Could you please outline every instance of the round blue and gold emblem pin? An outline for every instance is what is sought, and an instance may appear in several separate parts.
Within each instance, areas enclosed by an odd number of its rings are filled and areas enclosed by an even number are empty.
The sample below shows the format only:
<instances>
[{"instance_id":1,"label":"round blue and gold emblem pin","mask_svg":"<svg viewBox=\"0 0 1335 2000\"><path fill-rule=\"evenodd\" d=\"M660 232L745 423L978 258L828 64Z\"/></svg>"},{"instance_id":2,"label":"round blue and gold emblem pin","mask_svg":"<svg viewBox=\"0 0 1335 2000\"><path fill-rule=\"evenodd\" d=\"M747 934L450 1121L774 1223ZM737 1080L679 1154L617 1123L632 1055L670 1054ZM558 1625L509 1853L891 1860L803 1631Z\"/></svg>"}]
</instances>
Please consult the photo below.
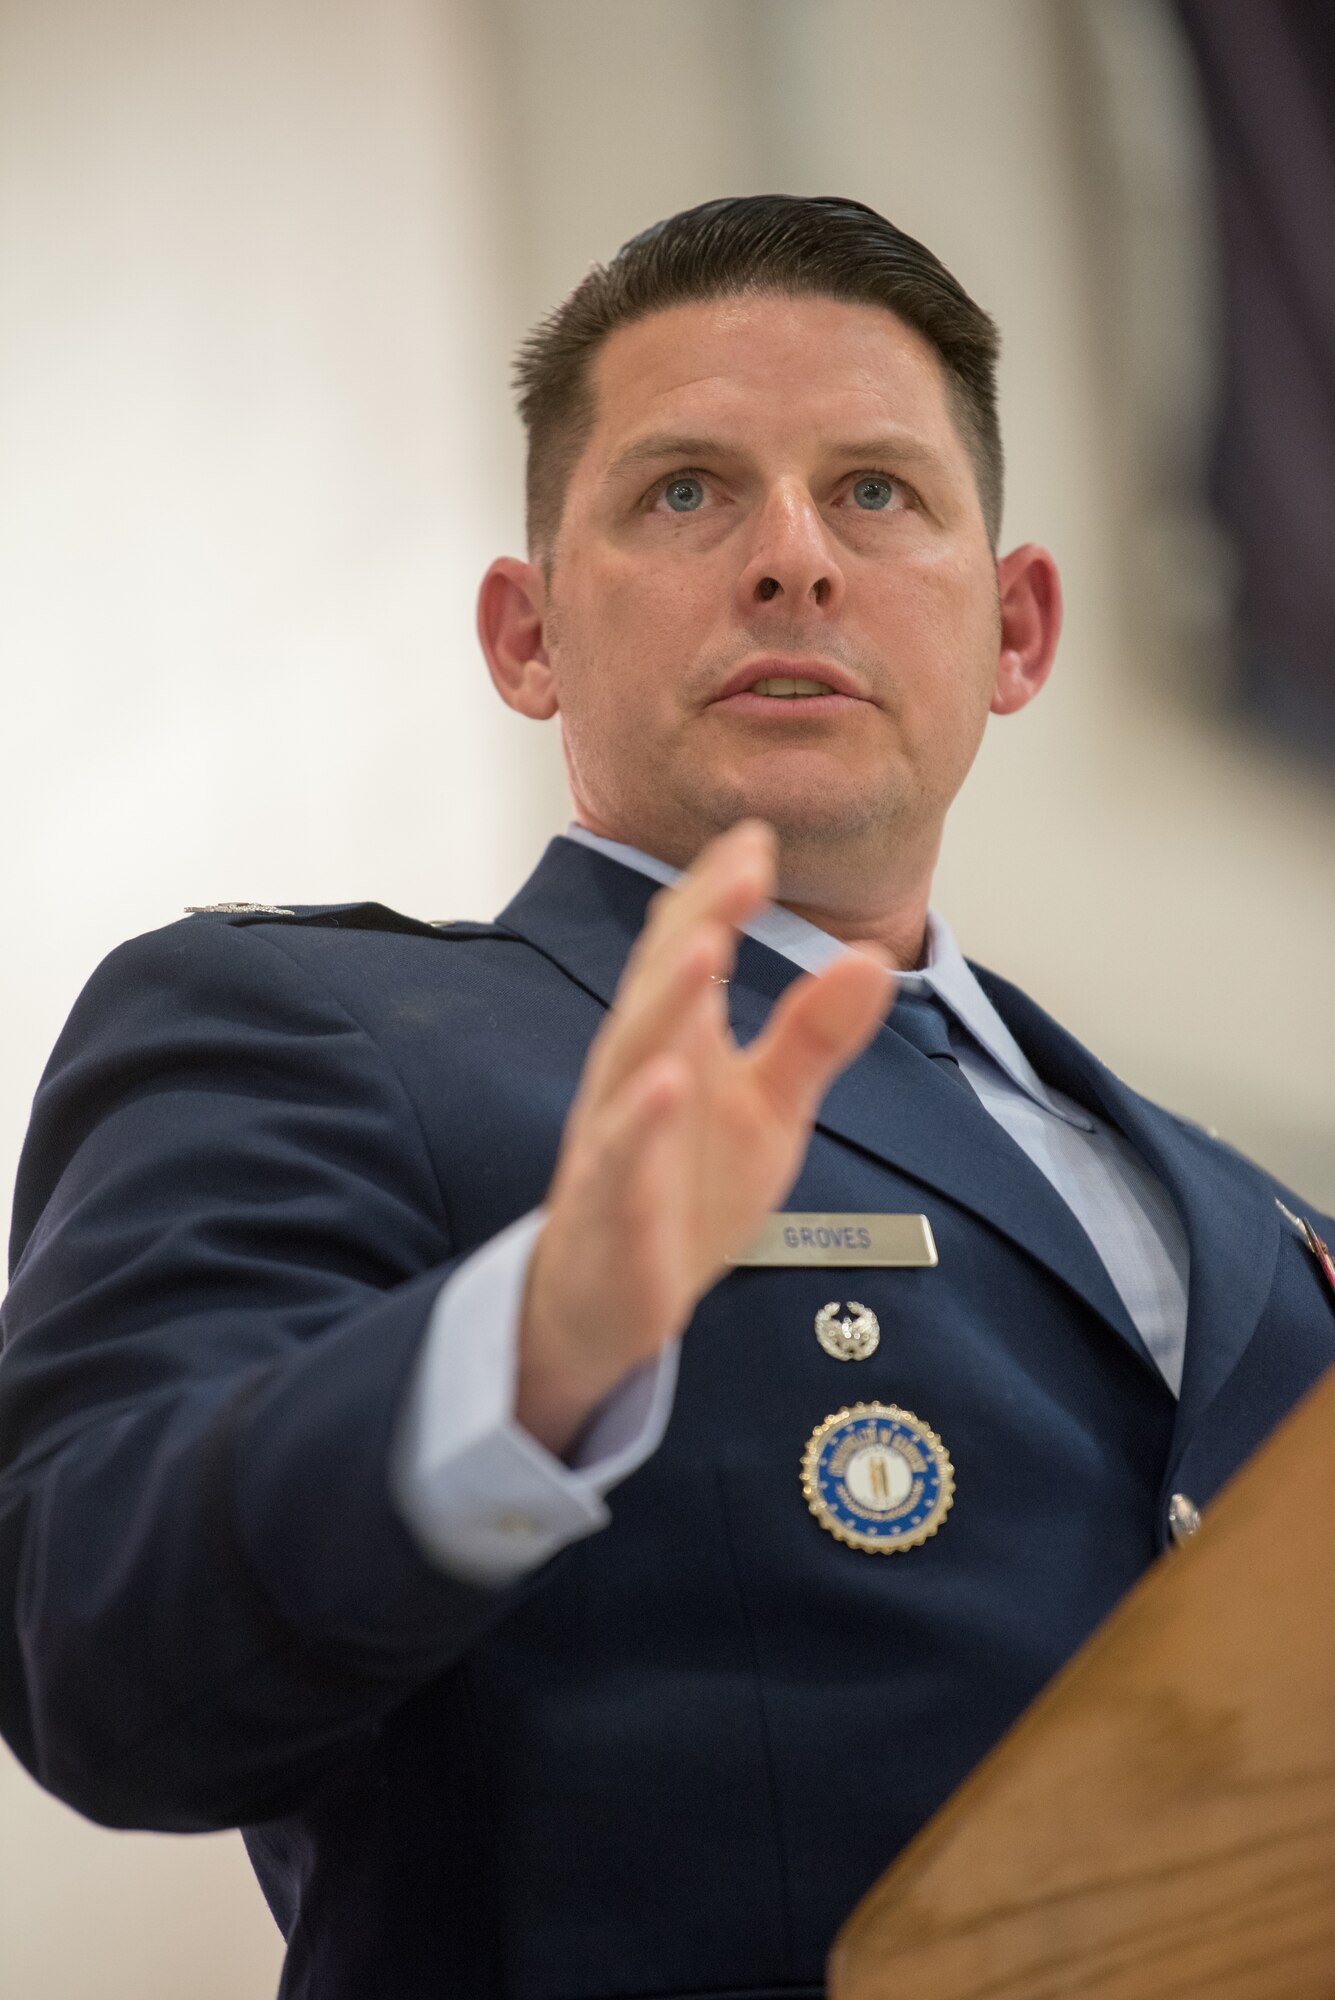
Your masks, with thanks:
<instances>
[{"instance_id":1,"label":"round blue and gold emblem pin","mask_svg":"<svg viewBox=\"0 0 1335 2000\"><path fill-rule=\"evenodd\" d=\"M893 1405L872 1402L853 1405L829 1415L810 1436L802 1460L802 1489L812 1513L823 1528L845 1544L866 1552L891 1553L916 1547L935 1534L953 1503L955 1469L940 1437L913 1413Z\"/></svg>"}]
</instances>

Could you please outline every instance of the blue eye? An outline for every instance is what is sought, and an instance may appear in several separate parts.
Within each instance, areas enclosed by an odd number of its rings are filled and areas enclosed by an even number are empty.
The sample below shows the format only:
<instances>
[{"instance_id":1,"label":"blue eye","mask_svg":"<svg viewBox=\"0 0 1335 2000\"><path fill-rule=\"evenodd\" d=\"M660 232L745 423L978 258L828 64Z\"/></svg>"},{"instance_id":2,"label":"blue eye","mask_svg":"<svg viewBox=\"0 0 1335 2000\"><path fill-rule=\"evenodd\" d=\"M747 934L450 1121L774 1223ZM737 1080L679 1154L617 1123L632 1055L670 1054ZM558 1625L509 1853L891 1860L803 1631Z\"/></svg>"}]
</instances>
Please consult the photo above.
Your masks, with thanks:
<instances>
[{"instance_id":1,"label":"blue eye","mask_svg":"<svg viewBox=\"0 0 1335 2000\"><path fill-rule=\"evenodd\" d=\"M693 475L682 475L672 479L664 489L663 497L670 510L680 513L685 513L696 510L703 502L705 491L702 481Z\"/></svg>"},{"instance_id":2,"label":"blue eye","mask_svg":"<svg viewBox=\"0 0 1335 2000\"><path fill-rule=\"evenodd\" d=\"M893 482L882 476L866 476L856 481L852 490L857 505L866 510L879 510L885 508L891 501L894 489Z\"/></svg>"}]
</instances>

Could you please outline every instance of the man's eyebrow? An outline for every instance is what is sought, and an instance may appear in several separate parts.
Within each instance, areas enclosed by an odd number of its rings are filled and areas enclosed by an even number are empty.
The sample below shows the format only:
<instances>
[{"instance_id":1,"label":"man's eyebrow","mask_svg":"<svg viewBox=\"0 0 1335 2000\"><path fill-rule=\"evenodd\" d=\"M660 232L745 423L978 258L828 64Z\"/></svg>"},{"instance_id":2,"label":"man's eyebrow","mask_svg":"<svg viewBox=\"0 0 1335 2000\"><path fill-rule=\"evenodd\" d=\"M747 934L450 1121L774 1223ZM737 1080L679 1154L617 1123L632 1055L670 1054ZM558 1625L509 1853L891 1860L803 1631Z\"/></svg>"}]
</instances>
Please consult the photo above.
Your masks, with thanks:
<instances>
[{"instance_id":1,"label":"man's eyebrow","mask_svg":"<svg viewBox=\"0 0 1335 2000\"><path fill-rule=\"evenodd\" d=\"M609 473L614 473L668 459L686 460L735 454L735 448L727 446L721 439L672 433L653 433L628 445L610 464Z\"/></svg>"},{"instance_id":2,"label":"man's eyebrow","mask_svg":"<svg viewBox=\"0 0 1335 2000\"><path fill-rule=\"evenodd\" d=\"M683 462L714 458L735 458L743 454L744 448L709 436L671 433L652 433L631 443L610 462L609 475L668 460ZM942 459L938 450L925 440L907 431L888 430L860 440L838 442L827 448L827 456L849 463L873 463L888 459L904 464L939 467Z\"/></svg>"},{"instance_id":3,"label":"man's eyebrow","mask_svg":"<svg viewBox=\"0 0 1335 2000\"><path fill-rule=\"evenodd\" d=\"M942 462L939 450L928 442L912 433L898 430L888 430L857 441L835 444L830 450L830 456L853 462L871 462L883 459L929 467L939 466Z\"/></svg>"}]
</instances>

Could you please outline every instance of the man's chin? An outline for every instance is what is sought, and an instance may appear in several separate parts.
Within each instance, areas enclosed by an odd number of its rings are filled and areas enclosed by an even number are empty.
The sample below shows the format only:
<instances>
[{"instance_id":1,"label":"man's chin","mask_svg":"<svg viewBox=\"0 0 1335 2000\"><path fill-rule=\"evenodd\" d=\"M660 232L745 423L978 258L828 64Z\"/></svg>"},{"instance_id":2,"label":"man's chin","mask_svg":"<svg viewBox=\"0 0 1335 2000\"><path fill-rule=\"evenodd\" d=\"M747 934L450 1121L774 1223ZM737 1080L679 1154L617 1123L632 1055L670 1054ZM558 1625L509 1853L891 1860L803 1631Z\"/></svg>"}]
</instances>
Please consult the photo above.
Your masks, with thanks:
<instances>
[{"instance_id":1,"label":"man's chin","mask_svg":"<svg viewBox=\"0 0 1335 2000\"><path fill-rule=\"evenodd\" d=\"M742 820L755 816L774 827L783 848L821 850L857 846L874 836L888 837L900 817L896 800L887 796L857 796L846 788L833 786L802 788L768 782L748 782L716 788L708 797L688 802L688 809L710 836Z\"/></svg>"}]
</instances>

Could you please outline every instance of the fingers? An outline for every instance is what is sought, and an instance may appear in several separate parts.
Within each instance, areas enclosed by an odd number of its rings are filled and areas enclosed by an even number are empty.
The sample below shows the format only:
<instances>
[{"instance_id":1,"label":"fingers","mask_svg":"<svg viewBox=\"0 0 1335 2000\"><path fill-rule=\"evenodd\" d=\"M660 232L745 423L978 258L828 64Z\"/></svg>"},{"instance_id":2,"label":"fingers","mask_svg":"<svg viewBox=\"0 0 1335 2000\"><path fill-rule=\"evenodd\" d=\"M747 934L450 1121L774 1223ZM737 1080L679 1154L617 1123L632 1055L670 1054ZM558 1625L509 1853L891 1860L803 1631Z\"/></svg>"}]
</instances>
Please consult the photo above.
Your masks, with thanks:
<instances>
[{"instance_id":1,"label":"fingers","mask_svg":"<svg viewBox=\"0 0 1335 2000\"><path fill-rule=\"evenodd\" d=\"M730 935L723 925L703 922L683 940L676 955L660 964L655 974L621 996L590 1051L585 1073L588 1098L600 1100L617 1091L639 1063L675 1044L688 1017L705 998L723 993L711 981L723 977L731 952Z\"/></svg>"},{"instance_id":2,"label":"fingers","mask_svg":"<svg viewBox=\"0 0 1335 2000\"><path fill-rule=\"evenodd\" d=\"M711 920L735 929L772 896L775 887L776 845L773 831L762 821L747 819L706 845L678 884L653 898L649 919L630 956L621 986L628 992L668 962L697 923Z\"/></svg>"},{"instance_id":3,"label":"fingers","mask_svg":"<svg viewBox=\"0 0 1335 2000\"><path fill-rule=\"evenodd\" d=\"M777 1113L785 1119L812 1120L833 1079L863 1051L886 1016L896 994L888 955L878 946L863 945L835 961L819 974L792 983L775 1007L765 1029L747 1053L755 1075Z\"/></svg>"},{"instance_id":4,"label":"fingers","mask_svg":"<svg viewBox=\"0 0 1335 2000\"><path fill-rule=\"evenodd\" d=\"M599 1098L617 1089L636 1066L658 1050L678 1045L685 1028L699 1026L694 1010L701 999L721 1030L727 1020L721 988L710 985L727 977L735 954L735 929L768 899L774 888L774 836L760 821L747 821L707 845L678 886L654 898L646 925L629 959L617 992L612 1015L595 1043L585 1073L585 1096Z\"/></svg>"}]
</instances>

